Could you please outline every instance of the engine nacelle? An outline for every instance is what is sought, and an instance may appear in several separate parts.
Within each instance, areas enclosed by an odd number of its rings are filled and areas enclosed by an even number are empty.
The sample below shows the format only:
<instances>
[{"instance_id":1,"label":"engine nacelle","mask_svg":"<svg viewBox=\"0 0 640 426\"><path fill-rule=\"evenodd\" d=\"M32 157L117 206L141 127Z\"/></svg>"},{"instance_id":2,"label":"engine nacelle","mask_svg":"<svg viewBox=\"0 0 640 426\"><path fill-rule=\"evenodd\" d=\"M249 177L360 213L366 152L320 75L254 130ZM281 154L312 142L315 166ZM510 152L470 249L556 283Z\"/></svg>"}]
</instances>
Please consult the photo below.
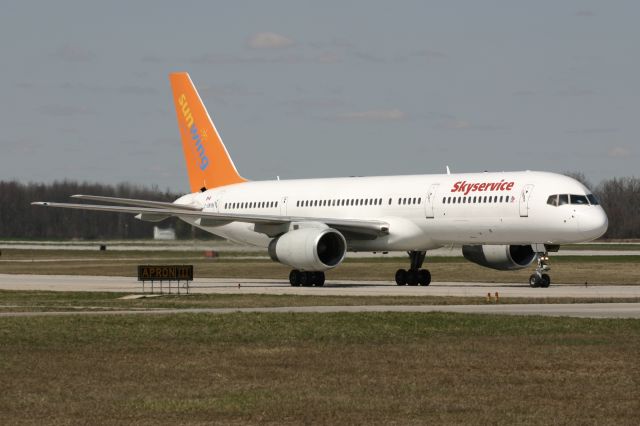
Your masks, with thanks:
<instances>
[{"instance_id":1,"label":"engine nacelle","mask_svg":"<svg viewBox=\"0 0 640 426\"><path fill-rule=\"evenodd\" d=\"M464 245L462 248L463 256L470 261L485 267L500 270L514 270L526 268L536 259L536 254L530 245Z\"/></svg>"},{"instance_id":2,"label":"engine nacelle","mask_svg":"<svg viewBox=\"0 0 640 426\"><path fill-rule=\"evenodd\" d=\"M287 232L271 241L268 250L272 260L285 264L302 271L324 271L338 266L343 260L346 254L347 244L343 235L335 229L329 228L303 228Z\"/></svg>"}]
</instances>

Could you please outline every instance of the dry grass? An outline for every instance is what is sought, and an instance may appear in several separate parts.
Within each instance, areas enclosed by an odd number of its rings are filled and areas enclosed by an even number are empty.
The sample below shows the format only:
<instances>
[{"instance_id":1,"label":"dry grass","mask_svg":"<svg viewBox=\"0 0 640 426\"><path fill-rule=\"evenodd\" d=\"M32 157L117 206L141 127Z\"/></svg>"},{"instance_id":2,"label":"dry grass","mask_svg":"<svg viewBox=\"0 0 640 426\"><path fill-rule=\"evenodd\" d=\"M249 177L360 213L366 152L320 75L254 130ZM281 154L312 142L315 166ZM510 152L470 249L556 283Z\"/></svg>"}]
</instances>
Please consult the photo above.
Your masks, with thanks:
<instances>
[{"instance_id":1,"label":"dry grass","mask_svg":"<svg viewBox=\"0 0 640 426\"><path fill-rule=\"evenodd\" d=\"M128 293L96 292L25 291L0 291L0 312L15 312L44 311L48 312L65 311L98 311L103 310L126 309L235 308L307 306L351 306L374 305L460 305L495 304L495 300L489 301L481 297L404 296L336 296L290 295L230 294L215 294L165 295L158 297L135 299L120 299ZM536 303L577 303L640 302L640 298L595 298L591 299L571 298L545 298L541 299L521 298L502 298L500 303L507 304Z\"/></svg>"},{"instance_id":2,"label":"dry grass","mask_svg":"<svg viewBox=\"0 0 640 426\"><path fill-rule=\"evenodd\" d=\"M507 317L442 314L271 314L179 315L153 318L121 317L0 319L0 350L0 416L3 424L258 424L623 424L635 425L640 415L640 370L636 359L640 349L640 321Z\"/></svg>"}]
</instances>

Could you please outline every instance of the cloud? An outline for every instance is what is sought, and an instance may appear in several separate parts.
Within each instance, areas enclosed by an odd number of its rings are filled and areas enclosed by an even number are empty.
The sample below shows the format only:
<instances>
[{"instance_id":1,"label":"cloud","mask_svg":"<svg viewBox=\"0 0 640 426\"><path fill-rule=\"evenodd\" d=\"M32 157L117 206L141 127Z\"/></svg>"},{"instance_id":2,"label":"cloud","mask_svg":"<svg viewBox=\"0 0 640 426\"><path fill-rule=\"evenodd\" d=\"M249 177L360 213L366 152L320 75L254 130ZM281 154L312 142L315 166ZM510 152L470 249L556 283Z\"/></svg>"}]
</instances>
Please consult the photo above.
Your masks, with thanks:
<instances>
[{"instance_id":1,"label":"cloud","mask_svg":"<svg viewBox=\"0 0 640 426\"><path fill-rule=\"evenodd\" d=\"M242 56L214 53L208 53L192 59L191 60L194 64L215 65L257 64L299 64L305 62L309 62L309 60L302 55L295 54L272 56Z\"/></svg>"},{"instance_id":2,"label":"cloud","mask_svg":"<svg viewBox=\"0 0 640 426\"><path fill-rule=\"evenodd\" d=\"M153 54L146 54L148 55L144 55L141 59L142 62L151 63L157 64L166 62L165 58L161 56Z\"/></svg>"},{"instance_id":3,"label":"cloud","mask_svg":"<svg viewBox=\"0 0 640 426\"><path fill-rule=\"evenodd\" d=\"M86 114L88 114L91 112L88 108L71 105L64 105L54 104L52 105L44 105L39 107L38 110L41 114L54 117L68 117Z\"/></svg>"},{"instance_id":4,"label":"cloud","mask_svg":"<svg viewBox=\"0 0 640 426\"><path fill-rule=\"evenodd\" d=\"M467 120L455 118L447 118L435 124L435 129L454 130L465 130L496 131L504 128L499 126L494 125L484 124L475 124Z\"/></svg>"},{"instance_id":5,"label":"cloud","mask_svg":"<svg viewBox=\"0 0 640 426\"><path fill-rule=\"evenodd\" d=\"M529 96L534 96L538 94L535 92L536 91L523 89L524 90L517 90L512 93L513 96L517 96L520 97L520 96L524 97Z\"/></svg>"},{"instance_id":6,"label":"cloud","mask_svg":"<svg viewBox=\"0 0 640 426\"><path fill-rule=\"evenodd\" d=\"M380 56L372 54L362 51L355 51L350 54L354 57L365 62L372 63L384 63L389 62L384 58Z\"/></svg>"},{"instance_id":7,"label":"cloud","mask_svg":"<svg viewBox=\"0 0 640 426\"><path fill-rule=\"evenodd\" d=\"M557 91L556 96L576 97L583 96L589 96L594 95L594 91L593 91L589 89L584 89L573 87L569 87L569 88Z\"/></svg>"},{"instance_id":8,"label":"cloud","mask_svg":"<svg viewBox=\"0 0 640 426\"><path fill-rule=\"evenodd\" d=\"M595 127L593 128L586 128L582 129L568 130L567 133L578 134L607 134L616 133L620 130L616 128L602 127Z\"/></svg>"},{"instance_id":9,"label":"cloud","mask_svg":"<svg viewBox=\"0 0 640 426\"><path fill-rule=\"evenodd\" d=\"M146 86L136 85L123 85L115 89L119 93L131 95L148 95L155 94L159 91L155 88Z\"/></svg>"},{"instance_id":10,"label":"cloud","mask_svg":"<svg viewBox=\"0 0 640 426\"><path fill-rule=\"evenodd\" d=\"M575 15L578 17L591 17L595 16L595 13L593 11L589 10L578 10Z\"/></svg>"},{"instance_id":11,"label":"cloud","mask_svg":"<svg viewBox=\"0 0 640 426\"><path fill-rule=\"evenodd\" d=\"M91 62L95 57L94 53L80 46L74 45L65 45L56 50L53 54L53 57L66 62L74 62L78 63L85 62Z\"/></svg>"},{"instance_id":12,"label":"cloud","mask_svg":"<svg viewBox=\"0 0 640 426\"><path fill-rule=\"evenodd\" d=\"M337 54L332 52L321 52L320 54L315 57L315 60L320 63L326 64L330 64L342 62L342 61L341 57Z\"/></svg>"},{"instance_id":13,"label":"cloud","mask_svg":"<svg viewBox=\"0 0 640 426\"><path fill-rule=\"evenodd\" d=\"M406 114L402 111L398 109L390 109L386 110L382 109L383 110L373 110L354 112L343 113L337 116L339 119L346 120L356 121L360 120L365 121L391 121L402 120L406 118Z\"/></svg>"},{"instance_id":14,"label":"cloud","mask_svg":"<svg viewBox=\"0 0 640 426\"><path fill-rule=\"evenodd\" d=\"M247 43L248 47L255 49L278 49L288 47L293 45L294 41L289 38L279 34L271 32L260 32L262 33L257 33L250 37Z\"/></svg>"},{"instance_id":15,"label":"cloud","mask_svg":"<svg viewBox=\"0 0 640 426\"><path fill-rule=\"evenodd\" d=\"M410 53L409 56L414 57L418 57L428 59L436 59L447 58L447 55L444 53L439 51L428 49L423 49L421 50L415 51Z\"/></svg>"},{"instance_id":16,"label":"cloud","mask_svg":"<svg viewBox=\"0 0 640 426\"><path fill-rule=\"evenodd\" d=\"M631 151L627 148L626 147L616 146L617 147L613 147L607 152L608 157L613 158L623 158L627 157L631 155Z\"/></svg>"},{"instance_id":17,"label":"cloud","mask_svg":"<svg viewBox=\"0 0 640 426\"><path fill-rule=\"evenodd\" d=\"M451 120L440 123L438 127L454 130L467 129L471 129L472 125L469 121L457 119L453 119L455 120Z\"/></svg>"}]
</instances>

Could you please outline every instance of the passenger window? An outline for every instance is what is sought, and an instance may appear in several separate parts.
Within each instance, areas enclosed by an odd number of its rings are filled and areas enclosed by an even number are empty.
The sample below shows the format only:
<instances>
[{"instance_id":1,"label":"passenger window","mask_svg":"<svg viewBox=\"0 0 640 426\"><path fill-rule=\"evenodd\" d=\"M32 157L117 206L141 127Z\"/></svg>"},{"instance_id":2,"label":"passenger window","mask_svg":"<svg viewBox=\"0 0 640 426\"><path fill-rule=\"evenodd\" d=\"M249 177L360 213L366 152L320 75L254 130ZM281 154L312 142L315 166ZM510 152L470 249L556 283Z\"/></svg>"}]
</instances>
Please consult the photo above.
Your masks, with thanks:
<instances>
[{"instance_id":1,"label":"passenger window","mask_svg":"<svg viewBox=\"0 0 640 426\"><path fill-rule=\"evenodd\" d=\"M586 196L584 195L577 195L571 194L570 197L570 202L571 204L582 205L588 205L588 200Z\"/></svg>"},{"instance_id":2,"label":"passenger window","mask_svg":"<svg viewBox=\"0 0 640 426\"><path fill-rule=\"evenodd\" d=\"M597 198L594 194L587 194L587 198L588 198L590 204L593 205L598 205L600 204Z\"/></svg>"},{"instance_id":3,"label":"passenger window","mask_svg":"<svg viewBox=\"0 0 640 426\"><path fill-rule=\"evenodd\" d=\"M564 205L569 203L568 199L568 195L566 194L560 194L559 197L558 205Z\"/></svg>"},{"instance_id":4,"label":"passenger window","mask_svg":"<svg viewBox=\"0 0 640 426\"><path fill-rule=\"evenodd\" d=\"M550 205L554 206L558 206L558 195L556 194L557 195L552 195L548 197L547 204Z\"/></svg>"}]
</instances>

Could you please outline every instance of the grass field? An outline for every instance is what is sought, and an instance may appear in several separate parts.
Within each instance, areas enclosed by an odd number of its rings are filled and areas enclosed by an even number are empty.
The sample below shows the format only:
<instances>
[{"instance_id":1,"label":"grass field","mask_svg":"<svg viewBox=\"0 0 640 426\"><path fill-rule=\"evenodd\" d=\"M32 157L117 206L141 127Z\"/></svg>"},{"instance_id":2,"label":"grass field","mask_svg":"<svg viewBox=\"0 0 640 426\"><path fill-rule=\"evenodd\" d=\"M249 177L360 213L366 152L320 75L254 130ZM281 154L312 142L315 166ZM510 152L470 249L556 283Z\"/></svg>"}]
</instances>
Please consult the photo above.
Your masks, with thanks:
<instances>
[{"instance_id":1,"label":"grass field","mask_svg":"<svg viewBox=\"0 0 640 426\"><path fill-rule=\"evenodd\" d=\"M136 276L137 264L150 263L183 263L194 264L195 277L246 278L264 278L287 279L290 268L267 259L238 257L240 253L223 253L220 257L212 259L204 258L201 252L160 251L151 253L136 251L105 251L63 250L59 251L39 250L5 249L0 260L0 273L129 276ZM565 256L552 258L552 280L556 283L579 284L640 284L640 256ZM473 264L460 257L432 257L424 265L430 269L434 282L445 281L518 282L527 282L534 266L518 271L496 271ZM339 267L327 273L327 280L385 280L392 281L396 270L408 267L408 259L391 257L387 258L360 258L348 259Z\"/></svg>"},{"instance_id":2,"label":"grass field","mask_svg":"<svg viewBox=\"0 0 640 426\"><path fill-rule=\"evenodd\" d=\"M600 424L635 425L640 417L640 320L602 320L438 314L380 314L231 314L227 315L187 314L149 318L131 317L0 318L0 419L3 424L394 424Z\"/></svg>"}]
</instances>

